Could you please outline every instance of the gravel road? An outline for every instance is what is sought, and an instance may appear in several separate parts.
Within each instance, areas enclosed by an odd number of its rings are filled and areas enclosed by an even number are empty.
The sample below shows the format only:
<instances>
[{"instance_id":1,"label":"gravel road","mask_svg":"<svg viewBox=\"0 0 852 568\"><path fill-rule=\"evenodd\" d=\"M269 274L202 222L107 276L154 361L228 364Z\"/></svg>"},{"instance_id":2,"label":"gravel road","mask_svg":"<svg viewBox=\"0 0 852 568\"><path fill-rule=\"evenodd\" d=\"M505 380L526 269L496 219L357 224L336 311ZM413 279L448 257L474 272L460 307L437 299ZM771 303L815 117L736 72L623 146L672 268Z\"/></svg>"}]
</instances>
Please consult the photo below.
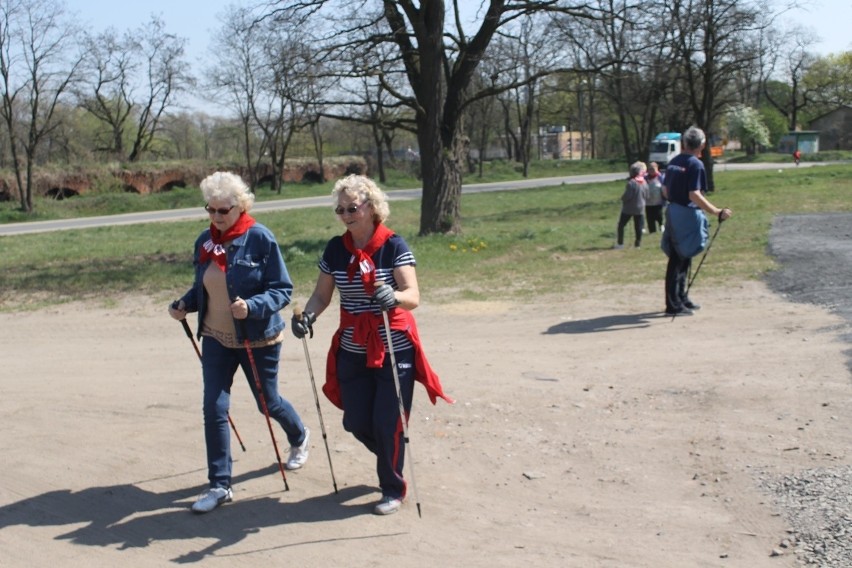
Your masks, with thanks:
<instances>
[{"instance_id":1,"label":"gravel road","mask_svg":"<svg viewBox=\"0 0 852 568\"><path fill-rule=\"evenodd\" d=\"M840 335L847 344L852 344L852 213L782 215L775 219L769 236L769 252L780 262L781 268L769 275L768 282L773 289L794 301L817 304L841 315L845 321L841 326ZM778 553L783 553L788 549L794 550L800 563L807 566L832 567L852 567L852 466L840 465L836 467L811 469L780 477L766 476L759 480L763 488L774 496L776 505L783 513L789 524L789 538L779 543ZM852 370L852 348L846 350L850 372Z\"/></svg>"},{"instance_id":2,"label":"gravel road","mask_svg":"<svg viewBox=\"0 0 852 568\"><path fill-rule=\"evenodd\" d=\"M842 332L844 338L852 344L852 213L833 213L829 214L811 214L780 216L775 219L769 235L769 252L779 261L781 268L769 275L768 281L771 288L794 301L812 303L826 308L842 316L847 321ZM848 349L849 367L852 372L852 349Z\"/></svg>"}]
</instances>

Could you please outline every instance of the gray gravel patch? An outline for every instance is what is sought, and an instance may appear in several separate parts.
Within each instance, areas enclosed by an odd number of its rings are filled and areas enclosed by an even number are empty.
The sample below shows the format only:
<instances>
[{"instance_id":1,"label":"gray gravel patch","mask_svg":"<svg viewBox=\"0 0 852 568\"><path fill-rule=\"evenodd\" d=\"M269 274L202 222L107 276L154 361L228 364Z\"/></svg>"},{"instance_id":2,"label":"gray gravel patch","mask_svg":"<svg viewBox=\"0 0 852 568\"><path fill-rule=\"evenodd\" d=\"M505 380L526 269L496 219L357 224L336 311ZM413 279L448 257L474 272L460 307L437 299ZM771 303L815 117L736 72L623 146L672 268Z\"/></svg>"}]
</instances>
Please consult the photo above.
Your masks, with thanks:
<instances>
[{"instance_id":1,"label":"gray gravel patch","mask_svg":"<svg viewBox=\"0 0 852 568\"><path fill-rule=\"evenodd\" d=\"M846 342L852 344L852 213L833 213L829 214L810 214L779 216L774 221L769 234L769 253L777 259L781 267L768 275L767 282L772 289L794 301L818 305L838 314L844 318L845 325L840 334ZM848 366L852 372L852 348L846 351L849 360Z\"/></svg>"},{"instance_id":2,"label":"gray gravel patch","mask_svg":"<svg viewBox=\"0 0 852 568\"><path fill-rule=\"evenodd\" d=\"M780 541L772 554L777 555L794 553L801 565L831 568L847 568L852 566L852 466L812 469L780 477L763 477L760 481L761 487L773 495L776 506L782 509L789 524L788 537Z\"/></svg>"},{"instance_id":3,"label":"gray gravel patch","mask_svg":"<svg viewBox=\"0 0 852 568\"><path fill-rule=\"evenodd\" d=\"M841 338L848 344L852 343L852 213L778 216L774 221L769 236L769 252L779 261L780 269L768 275L768 284L772 289L794 301L816 304L840 315L846 320L839 331ZM810 469L779 477L770 476L763 473L758 475L761 488L772 495L775 503L789 524L788 537L780 542L773 554L795 553L800 565L832 568L852 568L852 465L832 468ZM852 371L852 349L847 349L848 365Z\"/></svg>"}]
</instances>

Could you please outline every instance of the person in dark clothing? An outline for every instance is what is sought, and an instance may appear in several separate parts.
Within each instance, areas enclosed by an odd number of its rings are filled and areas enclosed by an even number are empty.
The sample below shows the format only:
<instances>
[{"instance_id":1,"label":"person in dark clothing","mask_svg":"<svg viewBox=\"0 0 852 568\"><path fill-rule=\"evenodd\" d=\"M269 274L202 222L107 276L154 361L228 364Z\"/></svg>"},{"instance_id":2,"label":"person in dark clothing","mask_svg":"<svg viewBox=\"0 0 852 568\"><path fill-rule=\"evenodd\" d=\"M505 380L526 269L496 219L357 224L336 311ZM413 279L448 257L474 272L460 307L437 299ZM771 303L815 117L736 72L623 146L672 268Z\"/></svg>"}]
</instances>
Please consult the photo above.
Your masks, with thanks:
<instances>
[{"instance_id":1,"label":"person in dark clothing","mask_svg":"<svg viewBox=\"0 0 852 568\"><path fill-rule=\"evenodd\" d=\"M700 157L706 143L705 133L697 127L690 127L682 136L683 151L669 162L666 169L663 192L671 207L679 206L700 209L722 221L730 217L732 213L731 209L715 207L705 196L707 189L706 172ZM666 228L663 238L670 239L670 251L665 280L666 306L665 314L682 316L691 314L701 307L687 296L687 279L691 264L691 257L682 257L672 241L683 227L673 226L672 216L667 213Z\"/></svg>"}]
</instances>

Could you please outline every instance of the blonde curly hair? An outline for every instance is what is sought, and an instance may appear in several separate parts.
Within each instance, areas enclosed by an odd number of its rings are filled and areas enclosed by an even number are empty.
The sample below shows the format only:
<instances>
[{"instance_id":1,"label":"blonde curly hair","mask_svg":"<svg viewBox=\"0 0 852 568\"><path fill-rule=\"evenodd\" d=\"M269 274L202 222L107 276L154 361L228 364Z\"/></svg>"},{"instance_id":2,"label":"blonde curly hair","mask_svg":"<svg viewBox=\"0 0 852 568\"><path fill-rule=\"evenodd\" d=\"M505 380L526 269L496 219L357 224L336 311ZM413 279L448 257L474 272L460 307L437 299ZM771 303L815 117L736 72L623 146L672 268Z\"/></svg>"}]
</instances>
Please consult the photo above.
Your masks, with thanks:
<instances>
[{"instance_id":1,"label":"blonde curly hair","mask_svg":"<svg viewBox=\"0 0 852 568\"><path fill-rule=\"evenodd\" d=\"M374 220L383 223L389 217L390 211L385 192L377 186L375 182L366 176L355 174L351 174L337 181L331 193L334 208L338 206L341 194L362 202L369 202L372 208Z\"/></svg>"}]
</instances>

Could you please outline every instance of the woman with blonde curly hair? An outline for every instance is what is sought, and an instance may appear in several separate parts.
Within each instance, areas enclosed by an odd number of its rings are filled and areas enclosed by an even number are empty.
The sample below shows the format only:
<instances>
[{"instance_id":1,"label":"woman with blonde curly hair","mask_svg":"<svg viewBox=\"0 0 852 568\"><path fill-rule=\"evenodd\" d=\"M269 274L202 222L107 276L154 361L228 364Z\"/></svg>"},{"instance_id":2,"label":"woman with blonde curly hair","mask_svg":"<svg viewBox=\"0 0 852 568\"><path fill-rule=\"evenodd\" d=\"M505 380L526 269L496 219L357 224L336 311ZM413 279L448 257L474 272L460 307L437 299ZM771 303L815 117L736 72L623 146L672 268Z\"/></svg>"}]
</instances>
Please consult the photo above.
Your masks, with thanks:
<instances>
[{"instance_id":1,"label":"woman with blonde curly hair","mask_svg":"<svg viewBox=\"0 0 852 568\"><path fill-rule=\"evenodd\" d=\"M390 357L385 356L388 343L383 323L382 310L388 313L399 382L406 416L410 413L415 380L423 383L433 403L440 397L452 402L443 392L439 379L429 365L423 352L412 311L419 305L420 297L415 268L415 258L407 243L384 224L390 213L386 195L374 182L365 176L351 175L337 181L332 192L334 211L346 229L345 233L329 240L319 264L320 273L315 288L300 319L294 315L291 328L296 337L313 336L312 325L329 305L336 287L340 297L340 319L328 356L323 392L337 406L343 409L343 427L377 456L376 468L382 496L372 511L383 516L397 512L405 498L407 486L403 476L404 445L402 424Z\"/></svg>"}]
</instances>

